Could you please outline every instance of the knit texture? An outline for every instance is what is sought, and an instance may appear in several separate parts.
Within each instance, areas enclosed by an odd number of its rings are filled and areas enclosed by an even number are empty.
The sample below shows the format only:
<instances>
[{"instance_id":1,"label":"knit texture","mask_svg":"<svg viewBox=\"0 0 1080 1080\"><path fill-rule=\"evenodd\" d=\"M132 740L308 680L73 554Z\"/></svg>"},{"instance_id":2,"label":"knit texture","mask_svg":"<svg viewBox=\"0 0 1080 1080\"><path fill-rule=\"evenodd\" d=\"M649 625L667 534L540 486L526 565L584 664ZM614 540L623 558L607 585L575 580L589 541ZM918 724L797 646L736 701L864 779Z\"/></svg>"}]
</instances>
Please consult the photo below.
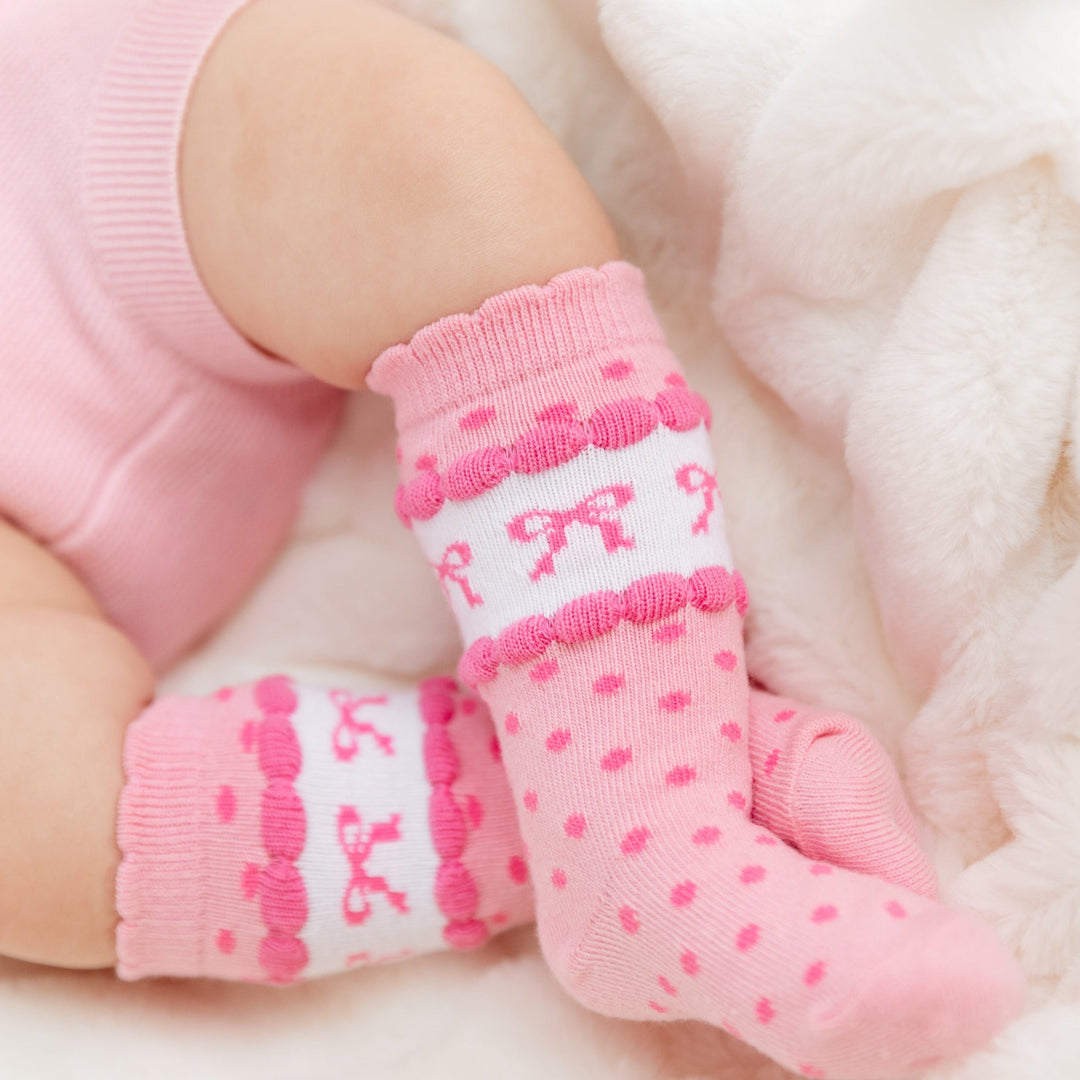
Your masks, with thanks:
<instances>
[{"instance_id":1,"label":"knit texture","mask_svg":"<svg viewBox=\"0 0 1080 1080\"><path fill-rule=\"evenodd\" d=\"M771 829L807 857L882 878L928 897L936 896L937 882L931 866L919 847L916 826L899 779L891 762L865 726L843 713L810 709L792 700L751 691L749 742L754 781L753 820Z\"/></svg>"},{"instance_id":2,"label":"knit texture","mask_svg":"<svg viewBox=\"0 0 1080 1080\"><path fill-rule=\"evenodd\" d=\"M151 974L198 975L281 983L357 965L397 959L439 947L430 902L423 919L412 883L419 880L433 892L446 946L473 949L499 930L533 916L528 870L500 760L502 751L483 705L446 677L422 681L416 692L392 697L298 688L278 679L221 691L209 698L163 698L142 716L128 736L125 758L129 781L121 803L120 842L125 854L118 881L120 975L132 979ZM913 875L909 810L894 798L900 784L885 754L859 722L839 714L822 714L761 691L750 691L749 737L752 753L755 820L795 847L813 834L815 856L853 868L871 856L884 878L903 884L912 876L933 880L925 859ZM342 896L341 914L365 948L345 940L332 910L321 911L322 928L313 924L309 903L314 880L327 880L326 870L303 876L310 814L300 795L304 743L313 743L314 713L320 714L322 738L309 753L317 756L329 730L334 759L346 766L366 750L367 770L385 771L386 779L361 785L361 763L340 773L367 814L378 803L366 840L368 863L386 872L350 876L352 897ZM849 780L835 787L826 824L804 779L817 769ZM345 803L342 853L355 869L364 819ZM402 846L426 795L431 844ZM398 786L403 775L413 790L398 797L396 814L384 809L390 780ZM425 785L413 760L411 775L401 764L421 744ZM310 964L312 953L331 955L318 971ZM306 720L296 719L300 697L307 699ZM333 787L316 798L341 796ZM853 738L832 737L839 728Z\"/></svg>"},{"instance_id":3,"label":"knit texture","mask_svg":"<svg viewBox=\"0 0 1080 1080\"><path fill-rule=\"evenodd\" d=\"M649 310L640 273L619 263L562 274L546 286L515 290L486 302L476 313L442 320L375 363L370 385L392 394L399 411L403 487L397 505L437 569L456 551L458 587L446 588L467 647L460 674L487 700L497 725L534 877L541 944L556 976L580 1001L602 1012L628 1018L700 1019L723 1026L807 1076L864 1077L900 1073L975 1048L1016 1013L1023 989L1018 970L985 926L900 887L805 858L752 822L747 686L741 638L746 594L728 551L703 410L696 406ZM450 478L468 469L493 481L455 490ZM680 406L667 408L666 390L679 391Z\"/></svg>"}]
</instances>

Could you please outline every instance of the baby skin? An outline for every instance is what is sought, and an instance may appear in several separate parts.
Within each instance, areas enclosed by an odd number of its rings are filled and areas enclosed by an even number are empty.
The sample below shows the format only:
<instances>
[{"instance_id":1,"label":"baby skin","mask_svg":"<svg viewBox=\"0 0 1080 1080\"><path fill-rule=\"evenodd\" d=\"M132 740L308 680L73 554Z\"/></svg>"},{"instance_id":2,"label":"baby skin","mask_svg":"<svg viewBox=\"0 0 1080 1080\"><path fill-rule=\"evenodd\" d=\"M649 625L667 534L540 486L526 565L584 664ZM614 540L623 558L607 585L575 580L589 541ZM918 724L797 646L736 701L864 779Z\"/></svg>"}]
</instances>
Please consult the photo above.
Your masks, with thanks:
<instances>
[{"instance_id":1,"label":"baby skin","mask_svg":"<svg viewBox=\"0 0 1080 1080\"><path fill-rule=\"evenodd\" d=\"M467 645L459 685L430 679L409 696L362 698L273 678L201 699L154 699L154 673L66 566L11 526L0 526L0 801L0 856L19 888L0 893L0 953L48 964L118 967L122 975L201 974L282 982L443 946L475 947L493 931L536 918L545 955L559 981L584 1005L620 1018L703 1020L726 1028L803 1075L860 1078L897 1075L978 1048L1018 1012L1023 986L1014 963L980 922L938 904L895 778L875 744L848 718L818 714L749 690L741 639L748 597L726 546L703 401L691 392L650 311L639 272L621 261L613 227L573 164L504 78L468 50L377 5L355 0L257 0L230 22L208 57L187 105L179 177L187 239L206 288L233 325L270 356L340 388L390 393L397 409L402 480L396 507L440 575ZM378 912L418 919L424 889L433 897L426 921L357 947ZM402 840L412 815L427 821L422 845ZM346 878L328 869L344 853Z\"/></svg>"}]
</instances>

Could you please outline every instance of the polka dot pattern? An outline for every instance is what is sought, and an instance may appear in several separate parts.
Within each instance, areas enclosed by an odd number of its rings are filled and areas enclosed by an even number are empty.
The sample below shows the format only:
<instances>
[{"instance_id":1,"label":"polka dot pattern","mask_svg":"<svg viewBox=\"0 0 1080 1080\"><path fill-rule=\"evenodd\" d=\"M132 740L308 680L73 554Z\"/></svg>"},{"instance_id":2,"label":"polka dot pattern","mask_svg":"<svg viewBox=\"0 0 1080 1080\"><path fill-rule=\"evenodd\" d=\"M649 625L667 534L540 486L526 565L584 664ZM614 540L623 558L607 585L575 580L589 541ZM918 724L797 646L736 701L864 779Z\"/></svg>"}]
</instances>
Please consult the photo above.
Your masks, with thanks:
<instances>
[{"instance_id":1,"label":"polka dot pattern","mask_svg":"<svg viewBox=\"0 0 1080 1080\"><path fill-rule=\"evenodd\" d=\"M549 734L546 740L546 746L549 752L556 753L562 752L570 745L572 737L570 731L566 729L557 729Z\"/></svg>"},{"instance_id":2,"label":"polka dot pattern","mask_svg":"<svg viewBox=\"0 0 1080 1080\"><path fill-rule=\"evenodd\" d=\"M697 771L693 765L679 765L669 771L666 776L666 782L668 786L675 787L684 787L694 782L697 777Z\"/></svg>"},{"instance_id":3,"label":"polka dot pattern","mask_svg":"<svg viewBox=\"0 0 1080 1080\"><path fill-rule=\"evenodd\" d=\"M477 431L487 426L496 418L496 410L488 405L471 411L460 419L459 426L463 431Z\"/></svg>"},{"instance_id":4,"label":"polka dot pattern","mask_svg":"<svg viewBox=\"0 0 1080 1080\"><path fill-rule=\"evenodd\" d=\"M678 884L671 891L670 899L673 906L678 907L685 907L693 902L697 894L697 887L695 883L691 881L686 881Z\"/></svg>"},{"instance_id":5,"label":"polka dot pattern","mask_svg":"<svg viewBox=\"0 0 1080 1080\"><path fill-rule=\"evenodd\" d=\"M622 769L632 761L633 755L630 748L622 747L617 747L607 752L601 760L601 767L604 771L611 772L616 772Z\"/></svg>"},{"instance_id":6,"label":"polka dot pattern","mask_svg":"<svg viewBox=\"0 0 1080 1080\"><path fill-rule=\"evenodd\" d=\"M237 808L237 799L233 789L230 785L222 785L218 792L216 800L216 811L219 821L226 824L232 821L236 814Z\"/></svg>"},{"instance_id":7,"label":"polka dot pattern","mask_svg":"<svg viewBox=\"0 0 1080 1080\"><path fill-rule=\"evenodd\" d=\"M736 938L736 947L741 952L745 952L751 949L758 943L760 935L760 928L755 924L749 924L738 931Z\"/></svg>"},{"instance_id":8,"label":"polka dot pattern","mask_svg":"<svg viewBox=\"0 0 1080 1080\"><path fill-rule=\"evenodd\" d=\"M548 660L540 663L533 667L530 671L530 678L536 682L545 682L552 678L558 673L559 667L557 662L553 660Z\"/></svg>"},{"instance_id":9,"label":"polka dot pattern","mask_svg":"<svg viewBox=\"0 0 1080 1080\"><path fill-rule=\"evenodd\" d=\"M538 883L540 931L557 974L588 1006L613 1015L698 1019L752 1033L752 1040L792 1068L830 1065L799 1046L809 1010L821 1005L823 985L832 1003L865 986L867 964L905 958L908 899L877 879L859 879L804 858L751 818L753 729L747 703L747 676L741 636L747 596L741 579L702 556L701 571L656 574L616 590L599 564L595 585L552 611L520 607L512 624L470 642L462 669L503 719L505 764L522 811L518 818ZM567 505L606 484L643 492L643 476L621 475L619 450L646 438L681 439L703 416L672 362L658 368L647 354L614 346L583 361L576 378L592 387L584 399L569 392L559 370L537 377L544 390L524 401L496 390L444 415L456 417L490 401L500 429L468 449L468 468L452 465L440 476L411 479L407 508L418 534L448 499L463 522L500 502L487 494L505 482L508 491L536 491L536 506ZM716 477L711 462L688 455L667 480L674 497L655 513L686 512L686 531L722 528L721 514L710 514L704 487L681 495L677 475ZM794 711L775 707L765 721L771 740L752 779L776 777L777 788L797 763L782 748L799 723ZM558 504L549 497L565 477L589 474L590 460L603 461L604 479ZM505 433L505 416L530 412L545 430ZM501 535L507 521L485 520L487 535ZM507 576L506 589L528 589L528 583ZM560 967L571 957L589 972Z\"/></svg>"},{"instance_id":10,"label":"polka dot pattern","mask_svg":"<svg viewBox=\"0 0 1080 1080\"><path fill-rule=\"evenodd\" d=\"M634 370L633 364L625 360L618 360L610 363L601 368L601 373L604 379L614 381L622 381L632 374Z\"/></svg>"},{"instance_id":11,"label":"polka dot pattern","mask_svg":"<svg viewBox=\"0 0 1080 1080\"><path fill-rule=\"evenodd\" d=\"M664 695L659 699L658 704L661 710L668 712L680 712L687 708L690 703L690 695L684 691L673 691Z\"/></svg>"},{"instance_id":12,"label":"polka dot pattern","mask_svg":"<svg viewBox=\"0 0 1080 1080\"><path fill-rule=\"evenodd\" d=\"M625 679L623 675L619 674L608 674L600 677L595 680L593 684L594 693L607 695L616 693L625 686Z\"/></svg>"}]
</instances>

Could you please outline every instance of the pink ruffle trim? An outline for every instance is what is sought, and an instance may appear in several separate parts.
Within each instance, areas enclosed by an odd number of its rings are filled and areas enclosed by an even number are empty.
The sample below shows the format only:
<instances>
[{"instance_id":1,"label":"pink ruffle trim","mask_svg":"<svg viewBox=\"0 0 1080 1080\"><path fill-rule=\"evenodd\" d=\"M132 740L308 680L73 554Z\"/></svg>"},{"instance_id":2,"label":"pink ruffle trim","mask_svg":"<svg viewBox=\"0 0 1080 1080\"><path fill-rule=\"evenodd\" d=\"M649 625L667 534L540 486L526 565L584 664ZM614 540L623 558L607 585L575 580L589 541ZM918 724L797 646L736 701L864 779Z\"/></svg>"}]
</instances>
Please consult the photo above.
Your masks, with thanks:
<instances>
[{"instance_id":1,"label":"pink ruffle trim","mask_svg":"<svg viewBox=\"0 0 1080 1080\"><path fill-rule=\"evenodd\" d=\"M513 473L533 474L568 463L589 446L611 451L643 441L660 425L678 432L690 431L703 421L711 425L711 411L703 398L686 387L680 376L669 377L670 386L652 402L638 396L611 402L596 409L586 421L545 421L521 435L509 448L492 445L465 454L441 473L431 467L398 488L394 503L399 517L408 528L413 520L426 521L435 516L447 500L468 501L496 487Z\"/></svg>"},{"instance_id":2,"label":"pink ruffle trim","mask_svg":"<svg viewBox=\"0 0 1080 1080\"><path fill-rule=\"evenodd\" d=\"M298 704L296 694L287 676L263 678L254 688L255 701L263 715L257 734L258 762L268 784L262 795L261 829L264 848L270 861L260 872L258 890L261 917L267 932L260 943L258 959L270 982L284 984L295 981L309 962L308 950L299 935L308 919L308 901L305 883L296 863L303 851L306 838L306 815L302 800L293 785L302 767L302 750L291 721Z\"/></svg>"},{"instance_id":3,"label":"pink ruffle trim","mask_svg":"<svg viewBox=\"0 0 1080 1080\"><path fill-rule=\"evenodd\" d=\"M448 728L458 713L456 683L450 678L436 677L420 683L420 714L427 728L424 740L424 762L432 792L429 803L429 823L434 846L441 863L436 875L434 891L437 907L448 920L442 934L448 945L457 949L475 949L487 941L489 932L484 922L476 917L479 906L479 892L474 877L462 861L467 841L465 813L454 798L453 785L459 777L460 762Z\"/></svg>"},{"instance_id":4,"label":"pink ruffle trim","mask_svg":"<svg viewBox=\"0 0 1080 1080\"><path fill-rule=\"evenodd\" d=\"M474 688L495 678L502 663L514 666L538 659L554 641L570 645L590 640L610 632L623 620L643 624L666 618L690 605L702 611L719 613L734 603L739 614L744 615L748 606L747 592L741 575L720 566L701 568L688 577L675 573L660 573L639 579L621 592L603 590L574 600L560 607L553 616L532 615L513 623L494 638L486 636L476 639L464 653L457 672L464 683Z\"/></svg>"}]
</instances>

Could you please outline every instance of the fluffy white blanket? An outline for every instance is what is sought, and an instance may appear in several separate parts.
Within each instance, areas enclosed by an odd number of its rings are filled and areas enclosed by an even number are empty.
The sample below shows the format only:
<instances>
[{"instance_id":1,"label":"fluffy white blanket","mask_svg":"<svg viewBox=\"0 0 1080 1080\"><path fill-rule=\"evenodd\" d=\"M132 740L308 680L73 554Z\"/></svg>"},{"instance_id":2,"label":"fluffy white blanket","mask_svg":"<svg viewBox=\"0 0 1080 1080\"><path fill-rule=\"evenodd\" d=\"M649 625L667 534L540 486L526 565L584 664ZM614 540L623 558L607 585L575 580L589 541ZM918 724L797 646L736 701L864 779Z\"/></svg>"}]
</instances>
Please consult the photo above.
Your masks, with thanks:
<instances>
[{"instance_id":1,"label":"fluffy white blanket","mask_svg":"<svg viewBox=\"0 0 1080 1080\"><path fill-rule=\"evenodd\" d=\"M1080 317L1080 7L1072 0L598 0L516 0L396 0L394 5L463 39L506 70L576 158L618 223L628 256L644 266L671 339L715 409L714 433L735 555L751 587L750 668L775 689L859 713L899 753L952 899L984 912L1017 951L1033 981L1029 1014L983 1054L935 1074L941 1080L1077 1080L1080 1069L1080 663L1080 505L1072 446ZM73 976L8 965L0 982L0 1043L5 1075L33 1077L462 1077L765 1080L781 1072L723 1034L692 1025L633 1025L594 1018L567 1001L544 970L530 932L518 931L476 955L433 957L285 991L191 983L121 986L105 975ZM274 668L366 686L452 666L458 646L437 587L392 516L392 423L386 403L362 395L314 485L288 551L236 619L171 679L174 688L198 691Z\"/></svg>"}]
</instances>

